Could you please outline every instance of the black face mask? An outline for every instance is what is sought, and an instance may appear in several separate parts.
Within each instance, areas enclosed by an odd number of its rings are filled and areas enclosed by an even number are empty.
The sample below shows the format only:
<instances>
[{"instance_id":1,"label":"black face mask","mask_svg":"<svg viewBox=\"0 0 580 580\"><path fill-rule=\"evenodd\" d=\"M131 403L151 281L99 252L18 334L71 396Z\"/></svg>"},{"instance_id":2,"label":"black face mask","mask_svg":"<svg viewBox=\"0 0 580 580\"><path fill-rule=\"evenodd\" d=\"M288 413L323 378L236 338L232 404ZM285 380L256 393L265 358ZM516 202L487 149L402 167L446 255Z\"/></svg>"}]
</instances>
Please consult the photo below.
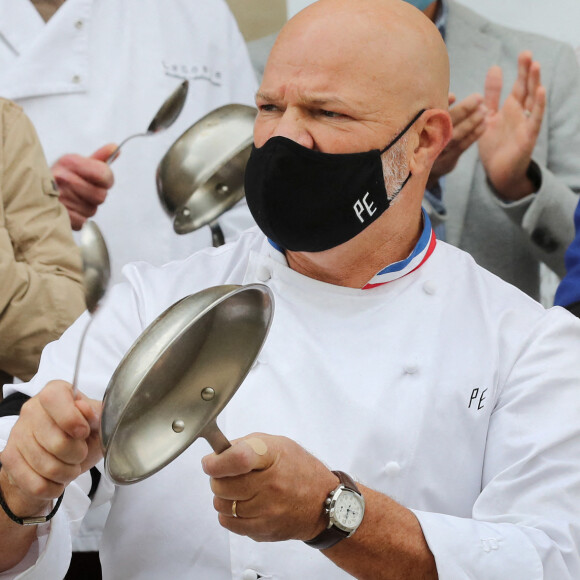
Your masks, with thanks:
<instances>
[{"instance_id":1,"label":"black face mask","mask_svg":"<svg viewBox=\"0 0 580 580\"><path fill-rule=\"evenodd\" d=\"M253 147L245 172L245 194L250 211L261 230L276 244L284 249L295 251L315 252L327 250L350 240L379 218L391 204L385 188L381 155L394 145L409 129L425 111L421 110L403 130L382 151L376 150L361 153L341 154L331 154L310 150L285 137L272 137L260 148ZM411 177L410 173L393 197L400 191Z\"/></svg>"}]
</instances>

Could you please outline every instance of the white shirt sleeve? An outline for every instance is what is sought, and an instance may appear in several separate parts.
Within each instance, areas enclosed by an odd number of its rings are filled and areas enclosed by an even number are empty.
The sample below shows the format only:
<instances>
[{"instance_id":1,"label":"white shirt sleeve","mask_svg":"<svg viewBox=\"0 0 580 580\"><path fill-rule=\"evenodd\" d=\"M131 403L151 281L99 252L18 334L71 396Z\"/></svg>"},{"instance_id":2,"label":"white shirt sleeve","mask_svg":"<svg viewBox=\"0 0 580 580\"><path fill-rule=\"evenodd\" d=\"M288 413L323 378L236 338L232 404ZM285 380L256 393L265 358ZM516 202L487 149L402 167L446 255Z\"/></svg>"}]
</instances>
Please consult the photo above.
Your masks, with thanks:
<instances>
[{"instance_id":1,"label":"white shirt sleeve","mask_svg":"<svg viewBox=\"0 0 580 580\"><path fill-rule=\"evenodd\" d=\"M488 436L482 474L482 490L473 507L471 519L421 511L414 511L421 525L428 544L436 560L440 580L496 580L508 578L512 580L577 580L580 576L577 547L580 543L580 481L578 466L580 454L580 377L578 373L578 354L574 348L566 349L566 344L574 345L578 334L577 319L555 307L534 327L530 328L528 339L515 361L503 385L499 384L500 393L489 423Z\"/></svg>"}]
</instances>

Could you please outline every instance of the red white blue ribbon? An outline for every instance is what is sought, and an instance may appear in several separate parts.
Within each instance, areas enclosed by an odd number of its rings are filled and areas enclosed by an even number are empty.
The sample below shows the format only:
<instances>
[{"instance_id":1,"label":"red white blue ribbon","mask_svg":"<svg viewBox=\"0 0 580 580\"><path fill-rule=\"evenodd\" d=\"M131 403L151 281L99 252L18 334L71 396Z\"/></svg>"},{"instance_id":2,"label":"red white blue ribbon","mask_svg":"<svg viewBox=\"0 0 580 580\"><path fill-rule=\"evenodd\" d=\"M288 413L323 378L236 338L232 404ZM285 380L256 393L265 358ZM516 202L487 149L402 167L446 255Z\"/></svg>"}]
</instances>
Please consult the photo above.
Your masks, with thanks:
<instances>
[{"instance_id":1,"label":"red white blue ribbon","mask_svg":"<svg viewBox=\"0 0 580 580\"><path fill-rule=\"evenodd\" d=\"M364 290L373 288L393 281L403 277L419 268L430 257L434 250L436 245L436 237L432 227L430 219L423 208L423 232L411 254L405 259L391 264L380 271L363 287ZM279 252L284 256L284 250L269 239L270 246Z\"/></svg>"},{"instance_id":2,"label":"red white blue ribbon","mask_svg":"<svg viewBox=\"0 0 580 580\"><path fill-rule=\"evenodd\" d=\"M410 255L405 259L394 263L379 271L362 289L370 289L393 281L407 275L420 267L431 255L435 248L437 240L427 213L423 209L423 232L414 249Z\"/></svg>"}]
</instances>

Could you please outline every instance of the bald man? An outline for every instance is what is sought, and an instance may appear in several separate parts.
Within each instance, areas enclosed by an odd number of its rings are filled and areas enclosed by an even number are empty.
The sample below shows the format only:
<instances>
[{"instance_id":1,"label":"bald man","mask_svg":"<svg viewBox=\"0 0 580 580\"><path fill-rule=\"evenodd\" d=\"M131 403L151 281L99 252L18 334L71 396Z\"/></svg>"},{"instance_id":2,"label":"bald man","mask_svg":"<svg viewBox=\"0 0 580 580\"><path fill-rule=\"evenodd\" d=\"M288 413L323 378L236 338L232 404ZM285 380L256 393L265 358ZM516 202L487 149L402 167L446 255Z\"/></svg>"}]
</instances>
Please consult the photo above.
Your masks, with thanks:
<instances>
[{"instance_id":1,"label":"bald man","mask_svg":"<svg viewBox=\"0 0 580 580\"><path fill-rule=\"evenodd\" d=\"M237 242L158 269L139 263L128 269L128 283L115 289L93 324L78 385L83 394L74 399L70 385L83 319L45 352L39 374L21 390L32 396L19 418L0 422L1 467L0 566L10 578L57 578L66 570L70 531L88 510L86 470L102 458L98 429L102 394L118 363L146 325L182 297L213 285L266 283L275 299L275 317L264 347L243 384L218 419L233 446L220 454L208 454L207 445L198 440L160 472L134 485L114 487L106 477L100 493L113 498L100 552L104 577L140 579L386 579L571 580L580 577L579 539L580 471L580 424L578 416L580 321L562 309L549 311L475 264L466 253L437 241L420 203L432 165L452 135L452 124L447 110L448 62L441 36L425 15L399 0L320 0L293 18L282 31L271 54L259 92L253 149L246 173L247 202L259 226L246 232Z\"/></svg>"}]
</instances>

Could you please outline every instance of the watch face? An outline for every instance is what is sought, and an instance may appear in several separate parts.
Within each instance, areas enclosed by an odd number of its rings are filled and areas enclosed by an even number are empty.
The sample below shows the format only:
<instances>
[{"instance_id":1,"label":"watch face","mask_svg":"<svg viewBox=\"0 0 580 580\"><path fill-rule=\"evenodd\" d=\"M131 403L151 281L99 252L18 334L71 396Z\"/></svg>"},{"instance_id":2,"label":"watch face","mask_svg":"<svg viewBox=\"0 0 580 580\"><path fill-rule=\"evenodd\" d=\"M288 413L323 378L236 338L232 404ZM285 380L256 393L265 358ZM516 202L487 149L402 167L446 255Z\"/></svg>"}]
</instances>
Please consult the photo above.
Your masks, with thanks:
<instances>
[{"instance_id":1,"label":"watch face","mask_svg":"<svg viewBox=\"0 0 580 580\"><path fill-rule=\"evenodd\" d=\"M338 525L346 531L351 531L356 529L361 522L364 514L364 501L360 495L349 490L342 489L335 501L334 507L333 518Z\"/></svg>"}]
</instances>

